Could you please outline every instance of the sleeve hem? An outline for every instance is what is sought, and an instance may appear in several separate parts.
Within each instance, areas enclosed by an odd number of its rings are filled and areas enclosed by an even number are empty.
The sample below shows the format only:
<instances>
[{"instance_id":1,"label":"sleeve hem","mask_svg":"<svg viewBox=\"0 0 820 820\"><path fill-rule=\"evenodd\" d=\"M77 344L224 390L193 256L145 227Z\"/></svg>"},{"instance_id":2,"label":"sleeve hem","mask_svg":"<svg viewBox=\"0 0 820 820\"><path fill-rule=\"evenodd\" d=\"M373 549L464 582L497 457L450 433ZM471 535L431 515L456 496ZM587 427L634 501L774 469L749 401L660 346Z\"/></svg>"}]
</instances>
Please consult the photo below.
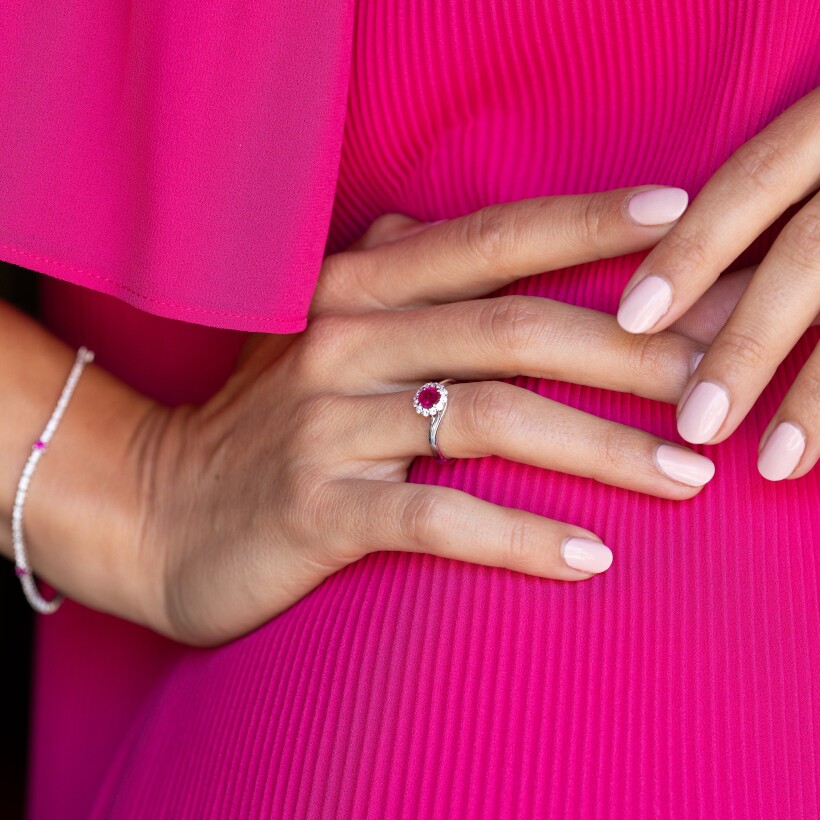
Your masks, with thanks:
<instances>
[{"instance_id":1,"label":"sleeve hem","mask_svg":"<svg viewBox=\"0 0 820 820\"><path fill-rule=\"evenodd\" d=\"M159 316L197 324L228 329L282 334L300 332L307 327L307 316L303 314L295 316L270 316L218 310L195 305L159 299L118 283L114 279L95 272L0 242L0 260L113 296L137 308Z\"/></svg>"}]
</instances>

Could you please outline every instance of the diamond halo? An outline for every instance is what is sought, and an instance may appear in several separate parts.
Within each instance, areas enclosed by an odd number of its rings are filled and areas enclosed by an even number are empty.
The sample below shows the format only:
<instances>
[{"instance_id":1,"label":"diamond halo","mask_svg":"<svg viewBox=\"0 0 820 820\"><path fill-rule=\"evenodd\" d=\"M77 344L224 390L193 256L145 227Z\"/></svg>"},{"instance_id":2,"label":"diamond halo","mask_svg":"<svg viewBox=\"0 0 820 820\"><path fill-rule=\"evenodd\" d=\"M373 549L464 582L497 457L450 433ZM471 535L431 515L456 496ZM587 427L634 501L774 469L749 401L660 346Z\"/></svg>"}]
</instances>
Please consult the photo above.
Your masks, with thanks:
<instances>
[{"instance_id":1,"label":"diamond halo","mask_svg":"<svg viewBox=\"0 0 820 820\"><path fill-rule=\"evenodd\" d=\"M433 381L425 383L416 392L414 396L413 402L416 412L424 416L434 416L443 410L446 405L448 398L447 388L441 383Z\"/></svg>"}]
</instances>

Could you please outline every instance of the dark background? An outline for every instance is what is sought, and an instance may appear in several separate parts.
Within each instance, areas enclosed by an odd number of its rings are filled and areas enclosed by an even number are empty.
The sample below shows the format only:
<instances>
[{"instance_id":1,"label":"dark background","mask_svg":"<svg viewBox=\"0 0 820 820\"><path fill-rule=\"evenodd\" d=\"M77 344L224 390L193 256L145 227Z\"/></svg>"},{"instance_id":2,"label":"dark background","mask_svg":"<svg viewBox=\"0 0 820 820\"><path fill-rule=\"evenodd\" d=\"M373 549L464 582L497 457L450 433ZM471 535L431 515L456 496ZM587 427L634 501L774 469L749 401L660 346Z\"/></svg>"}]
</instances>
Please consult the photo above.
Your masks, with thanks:
<instances>
[{"instance_id":1,"label":"dark background","mask_svg":"<svg viewBox=\"0 0 820 820\"><path fill-rule=\"evenodd\" d=\"M11 562L0 558L0 654L2 658L4 702L0 714L0 819L23 818L28 746L27 739L30 704L29 689L31 677L33 614L24 597ZM13 303L35 316L37 308L37 274L0 262L0 298Z\"/></svg>"}]
</instances>

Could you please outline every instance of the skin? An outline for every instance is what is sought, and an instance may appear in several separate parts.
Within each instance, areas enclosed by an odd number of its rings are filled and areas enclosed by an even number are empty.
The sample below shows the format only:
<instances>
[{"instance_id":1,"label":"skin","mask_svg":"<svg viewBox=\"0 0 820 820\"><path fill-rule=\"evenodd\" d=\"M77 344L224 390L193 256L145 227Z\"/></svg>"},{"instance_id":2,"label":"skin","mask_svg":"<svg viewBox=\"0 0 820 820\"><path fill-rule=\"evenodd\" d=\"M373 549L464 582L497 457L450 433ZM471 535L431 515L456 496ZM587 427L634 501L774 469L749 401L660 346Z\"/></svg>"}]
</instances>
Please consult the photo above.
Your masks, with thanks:
<instances>
[{"instance_id":1,"label":"skin","mask_svg":"<svg viewBox=\"0 0 820 820\"><path fill-rule=\"evenodd\" d=\"M464 458L498 455L675 500L689 499L701 490L663 476L654 458L658 437L577 411L497 379L517 374L569 380L674 403L679 398L702 342L673 331L637 338L619 328L614 316L526 295L480 298L518 277L653 246L672 226L640 227L629 218L626 202L642 187L582 196L540 197L498 205L431 227L395 213L381 216L353 247L325 259L306 332L288 335L250 334L235 370L222 389L204 404L168 408L145 398L95 364L87 366L47 455L35 473L26 507L26 532L33 571L72 598L194 645L215 645L244 634L288 608L336 570L376 550L414 550L571 582L593 577L564 563L560 546L569 536L601 540L583 528L485 502L459 490L405 483L412 458L428 454L427 420L412 412L412 394L433 373L458 379L438 441L449 456ZM3 305L0 325L0 381L10 387L2 395L0 511L8 524L16 481L31 444L47 418L75 354L35 322ZM2 552L11 556L7 525L2 526Z\"/></svg>"},{"instance_id":2,"label":"skin","mask_svg":"<svg viewBox=\"0 0 820 820\"><path fill-rule=\"evenodd\" d=\"M684 390L678 404L678 418L693 389L704 380L724 387L729 399L729 411L716 433L704 443L720 443L741 424L779 365L810 325L820 322L820 134L820 89L816 89L786 110L751 140L740 147L706 184L677 225L652 250L625 287L622 300L648 275L661 276L673 289L668 311L643 333L654 334L674 326L715 283L723 270L765 229L789 209L798 206L752 277L747 278L741 297ZM760 440L760 451L779 422L787 421L803 430L806 448L789 478L796 479L810 472L820 457L820 347L809 357Z\"/></svg>"},{"instance_id":3,"label":"skin","mask_svg":"<svg viewBox=\"0 0 820 820\"><path fill-rule=\"evenodd\" d=\"M165 408L140 395L94 364L88 366L51 447L32 483L25 515L33 571L81 603L124 617L190 644L214 645L246 633L289 607L336 570L375 550L413 550L569 581L592 577L564 563L560 546L569 536L599 540L593 532L518 510L498 507L451 488L406 484L407 467L416 455L427 455L426 420L412 414L412 396L421 381L446 376L458 379L438 441L448 455L464 458L495 454L679 501L700 491L663 476L654 457L660 439L586 414L496 380L518 374L573 381L683 405L695 384L705 378L724 385L731 398L728 416L711 443L721 441L739 424L776 368L809 324L818 322L818 198L815 194L793 217L760 267L717 277L779 215L817 190L819 95L815 91L788 110L722 166L677 225L637 226L627 214L628 198L649 186L586 196L542 197L490 207L432 227L396 214L382 215L353 247L325 259L306 332L285 336L250 335L230 380L204 405ZM0 551L11 556L8 520L20 470L73 360L73 351L11 307L0 305L0 415ZM651 273L667 279L673 295L668 311L644 333L628 333L613 316L532 297L481 298L518 277L654 247L624 292ZM763 437L783 418L805 429L808 443L792 478L805 474L820 456L820 354L814 351ZM692 376L693 356L706 353Z\"/></svg>"},{"instance_id":4,"label":"skin","mask_svg":"<svg viewBox=\"0 0 820 820\"><path fill-rule=\"evenodd\" d=\"M168 620L162 628L193 643L220 642L251 629L292 605L329 575L373 550L410 550L503 567L558 580L585 580L592 575L569 567L561 558L560 544L569 537L599 538L581 528L489 503L456 489L406 484L407 470L414 456L427 455L426 421L412 414L412 396L420 382L439 372L460 380L483 379L450 387L451 405L439 437L442 448L454 458L496 454L673 499L688 499L700 490L661 476L653 457L660 438L585 414L493 379L514 374L564 378L675 402L699 345L678 334L665 334L653 350L623 333L611 316L541 299L514 297L474 300L521 276L624 252L654 241L668 229L639 227L629 220L625 206L634 189L589 196L534 199L494 206L431 228L399 215L382 216L353 248L326 259L312 305L308 330L293 337L251 337L234 377L206 407L168 410L155 443L150 489L140 531L144 550L165 554L160 609ZM204 527L192 531L179 510L195 508L205 515ZM536 429L543 440L538 447L525 446Z\"/></svg>"}]
</instances>

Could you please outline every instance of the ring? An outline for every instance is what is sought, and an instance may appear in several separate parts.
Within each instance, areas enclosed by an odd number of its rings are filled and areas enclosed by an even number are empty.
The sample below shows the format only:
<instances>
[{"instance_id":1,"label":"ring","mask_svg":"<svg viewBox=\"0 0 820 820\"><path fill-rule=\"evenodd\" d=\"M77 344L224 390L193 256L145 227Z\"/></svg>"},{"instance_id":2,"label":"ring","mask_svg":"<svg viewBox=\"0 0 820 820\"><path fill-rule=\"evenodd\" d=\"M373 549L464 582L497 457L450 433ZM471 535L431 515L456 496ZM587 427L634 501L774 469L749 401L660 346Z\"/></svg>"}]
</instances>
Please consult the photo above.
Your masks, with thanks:
<instances>
[{"instance_id":1,"label":"ring","mask_svg":"<svg viewBox=\"0 0 820 820\"><path fill-rule=\"evenodd\" d=\"M455 379L445 379L439 382L435 381L427 382L416 391L413 400L414 407L417 413L430 418L429 443L434 456L442 463L447 463L453 461L442 453L437 443L437 432L446 411L448 403L448 392L445 385L455 382Z\"/></svg>"}]
</instances>

